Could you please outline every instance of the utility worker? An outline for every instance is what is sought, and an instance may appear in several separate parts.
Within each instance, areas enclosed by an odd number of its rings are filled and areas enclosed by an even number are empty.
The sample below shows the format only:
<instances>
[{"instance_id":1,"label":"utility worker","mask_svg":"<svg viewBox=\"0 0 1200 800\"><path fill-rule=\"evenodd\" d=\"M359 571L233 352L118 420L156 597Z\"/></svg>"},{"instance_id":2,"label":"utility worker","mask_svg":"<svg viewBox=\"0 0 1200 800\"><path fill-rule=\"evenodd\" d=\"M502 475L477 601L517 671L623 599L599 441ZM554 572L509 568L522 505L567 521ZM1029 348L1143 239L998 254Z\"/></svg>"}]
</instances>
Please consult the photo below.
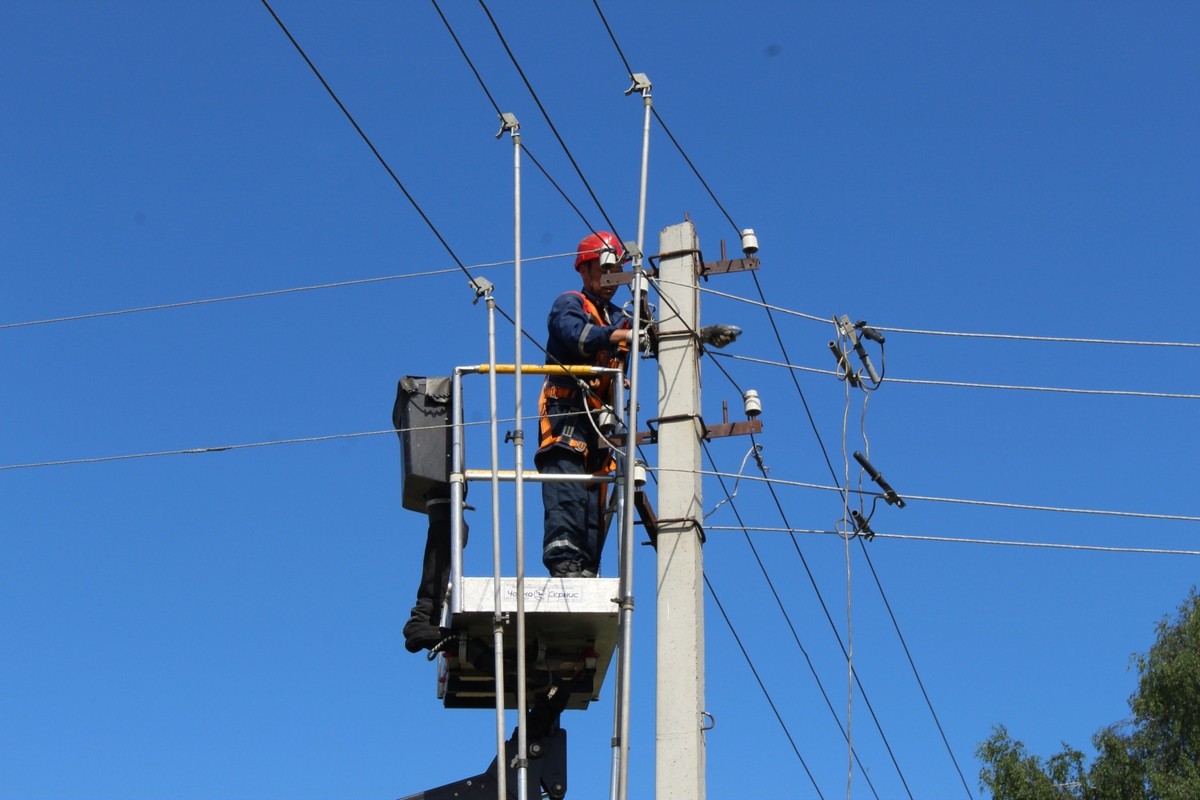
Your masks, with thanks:
<instances>
[{"instance_id":1,"label":"utility worker","mask_svg":"<svg viewBox=\"0 0 1200 800\"><path fill-rule=\"evenodd\" d=\"M602 287L600 281L604 272L620 272L628 257L618 238L608 231L587 236L579 243L574 267L584 280L582 290L565 292L555 300L548 317L547 364L622 367L633 332L620 307L611 302L617 286ZM546 377L539 403L540 441L534 461L541 474L609 474L616 466L610 447L600 434L600 409L612 404L613 374L595 377L560 374ZM606 531L604 516L607 483L543 482L544 523L543 560L552 577L597 577ZM586 392L580 385L581 377L588 387Z\"/></svg>"},{"instance_id":2,"label":"utility worker","mask_svg":"<svg viewBox=\"0 0 1200 800\"><path fill-rule=\"evenodd\" d=\"M441 614L449 582L451 535L451 502L449 498L438 497L427 501L428 524L421 579L417 591L416 601L403 631L406 649L414 653L424 649L432 649L451 635L451 631L440 627ZM464 534L467 527L464 520Z\"/></svg>"}]
</instances>

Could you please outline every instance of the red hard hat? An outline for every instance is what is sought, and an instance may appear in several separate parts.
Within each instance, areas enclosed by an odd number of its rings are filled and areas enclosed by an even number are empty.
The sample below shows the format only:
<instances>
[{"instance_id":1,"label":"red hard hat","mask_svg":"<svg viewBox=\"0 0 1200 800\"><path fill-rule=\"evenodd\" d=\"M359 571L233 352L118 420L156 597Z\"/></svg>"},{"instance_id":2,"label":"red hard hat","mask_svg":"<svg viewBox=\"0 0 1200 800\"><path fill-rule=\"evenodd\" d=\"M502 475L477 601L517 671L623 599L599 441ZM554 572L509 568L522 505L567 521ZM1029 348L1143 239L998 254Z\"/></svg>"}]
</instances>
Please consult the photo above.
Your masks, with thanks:
<instances>
[{"instance_id":1,"label":"red hard hat","mask_svg":"<svg viewBox=\"0 0 1200 800\"><path fill-rule=\"evenodd\" d=\"M616 253L618 262L623 262L626 258L626 253L620 241L612 232L600 231L584 238L578 245L574 269L578 270L584 264L599 257L602 250L611 249Z\"/></svg>"}]
</instances>

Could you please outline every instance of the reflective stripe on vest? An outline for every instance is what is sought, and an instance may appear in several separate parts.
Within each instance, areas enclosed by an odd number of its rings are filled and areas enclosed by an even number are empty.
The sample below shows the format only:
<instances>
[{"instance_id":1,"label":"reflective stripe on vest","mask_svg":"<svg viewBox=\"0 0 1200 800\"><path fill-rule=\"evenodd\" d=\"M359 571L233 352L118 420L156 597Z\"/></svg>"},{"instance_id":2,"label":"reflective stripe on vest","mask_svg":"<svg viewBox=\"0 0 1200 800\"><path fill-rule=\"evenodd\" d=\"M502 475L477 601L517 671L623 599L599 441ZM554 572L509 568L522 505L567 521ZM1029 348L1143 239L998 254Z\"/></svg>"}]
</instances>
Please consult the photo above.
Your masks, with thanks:
<instances>
[{"instance_id":1,"label":"reflective stripe on vest","mask_svg":"<svg viewBox=\"0 0 1200 800\"><path fill-rule=\"evenodd\" d=\"M547 405L551 402L569 401L578 396L580 390L578 386L564 386L552 383L549 376L544 382L539 402L539 451L559 442L587 457L587 443L572 431L556 436L547 414ZM591 391L585 395L586 406L594 410L603 407L606 402L611 402L612 375L604 374L586 380ZM610 323L605 320L596 306L583 293L572 291L567 293L579 296L584 311L596 325L607 327ZM612 348L607 347L594 354L592 365L616 369L622 366L623 360L611 356Z\"/></svg>"}]
</instances>

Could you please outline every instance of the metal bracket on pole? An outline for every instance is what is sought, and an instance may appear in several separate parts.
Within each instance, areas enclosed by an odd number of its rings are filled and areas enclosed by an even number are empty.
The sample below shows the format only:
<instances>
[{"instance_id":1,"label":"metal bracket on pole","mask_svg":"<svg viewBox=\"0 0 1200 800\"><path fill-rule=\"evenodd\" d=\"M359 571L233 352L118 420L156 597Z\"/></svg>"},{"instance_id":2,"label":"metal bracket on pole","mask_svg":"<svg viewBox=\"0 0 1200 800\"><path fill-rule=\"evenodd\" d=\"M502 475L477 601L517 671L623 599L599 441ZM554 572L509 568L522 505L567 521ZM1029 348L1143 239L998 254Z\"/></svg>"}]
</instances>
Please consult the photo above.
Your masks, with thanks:
<instances>
[{"instance_id":1,"label":"metal bracket on pole","mask_svg":"<svg viewBox=\"0 0 1200 800\"><path fill-rule=\"evenodd\" d=\"M652 546L656 546L658 533L658 522L656 513L644 491L640 491L635 494L634 504L640 520L648 535Z\"/></svg>"},{"instance_id":2,"label":"metal bracket on pole","mask_svg":"<svg viewBox=\"0 0 1200 800\"><path fill-rule=\"evenodd\" d=\"M763 428L761 420L756 419L731 423L727 419L727 406L723 422L719 424L709 425L698 416L690 416L666 418L655 418L645 421L650 430L638 432L635 438L635 445L657 444L658 440L658 432L654 425L664 422L678 421L680 419L694 419L700 424L701 438L706 441L732 436L762 433ZM615 445L623 447L627 439L626 434L613 434L607 438Z\"/></svg>"},{"instance_id":3,"label":"metal bracket on pole","mask_svg":"<svg viewBox=\"0 0 1200 800\"><path fill-rule=\"evenodd\" d=\"M685 525L688 527L694 528L698 536L698 540L702 544L706 543L706 535L701 521L689 516L690 517L662 518L656 519L656 529L661 530L664 526L677 525ZM657 549L656 541L652 540L651 545Z\"/></svg>"},{"instance_id":4,"label":"metal bracket on pole","mask_svg":"<svg viewBox=\"0 0 1200 800\"><path fill-rule=\"evenodd\" d=\"M628 285L634 280L635 272L621 272L619 273L603 273L600 277L600 285L603 287ZM653 269L645 269L640 273L644 276L652 278L658 275Z\"/></svg>"},{"instance_id":5,"label":"metal bracket on pole","mask_svg":"<svg viewBox=\"0 0 1200 800\"><path fill-rule=\"evenodd\" d=\"M733 272L757 270L761 267L759 259L751 255L741 259L727 259L726 254L726 242L722 239L720 243L721 255L721 260L713 262L703 262L699 268L699 274L707 279L708 275Z\"/></svg>"},{"instance_id":6,"label":"metal bracket on pole","mask_svg":"<svg viewBox=\"0 0 1200 800\"><path fill-rule=\"evenodd\" d=\"M723 423L711 426L704 425L703 437L706 441L710 441L714 438L720 438L737 435L750 435L762 432L762 421L756 418L741 422L729 423L728 418L728 403L722 402Z\"/></svg>"}]
</instances>

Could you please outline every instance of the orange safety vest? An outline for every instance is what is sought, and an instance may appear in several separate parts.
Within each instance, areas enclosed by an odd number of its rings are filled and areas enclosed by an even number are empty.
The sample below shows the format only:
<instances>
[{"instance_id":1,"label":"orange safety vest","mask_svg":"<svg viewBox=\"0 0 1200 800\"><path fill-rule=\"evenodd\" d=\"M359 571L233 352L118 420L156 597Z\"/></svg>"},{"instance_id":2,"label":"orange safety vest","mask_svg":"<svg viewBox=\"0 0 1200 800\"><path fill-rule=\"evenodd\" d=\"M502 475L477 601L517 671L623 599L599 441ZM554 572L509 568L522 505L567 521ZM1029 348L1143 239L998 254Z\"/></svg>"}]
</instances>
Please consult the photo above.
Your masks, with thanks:
<instances>
[{"instance_id":1,"label":"orange safety vest","mask_svg":"<svg viewBox=\"0 0 1200 800\"><path fill-rule=\"evenodd\" d=\"M564 434L556 435L547 414L547 405L552 401L570 400L580 392L579 386L564 386L552 383L549 375L544 382L539 402L539 433L539 452L552 445L561 443L587 456L587 442L577 435ZM591 391L584 396L587 406L594 411L612 400L612 374L603 374L586 379ZM628 348L621 347L614 349L606 347L596 352L591 365L616 369L622 368ZM586 296L579 292L568 292L579 297L585 312L596 325L605 326L610 324L601 314L599 310ZM610 464L600 471L606 474L616 466L610 457Z\"/></svg>"}]
</instances>

